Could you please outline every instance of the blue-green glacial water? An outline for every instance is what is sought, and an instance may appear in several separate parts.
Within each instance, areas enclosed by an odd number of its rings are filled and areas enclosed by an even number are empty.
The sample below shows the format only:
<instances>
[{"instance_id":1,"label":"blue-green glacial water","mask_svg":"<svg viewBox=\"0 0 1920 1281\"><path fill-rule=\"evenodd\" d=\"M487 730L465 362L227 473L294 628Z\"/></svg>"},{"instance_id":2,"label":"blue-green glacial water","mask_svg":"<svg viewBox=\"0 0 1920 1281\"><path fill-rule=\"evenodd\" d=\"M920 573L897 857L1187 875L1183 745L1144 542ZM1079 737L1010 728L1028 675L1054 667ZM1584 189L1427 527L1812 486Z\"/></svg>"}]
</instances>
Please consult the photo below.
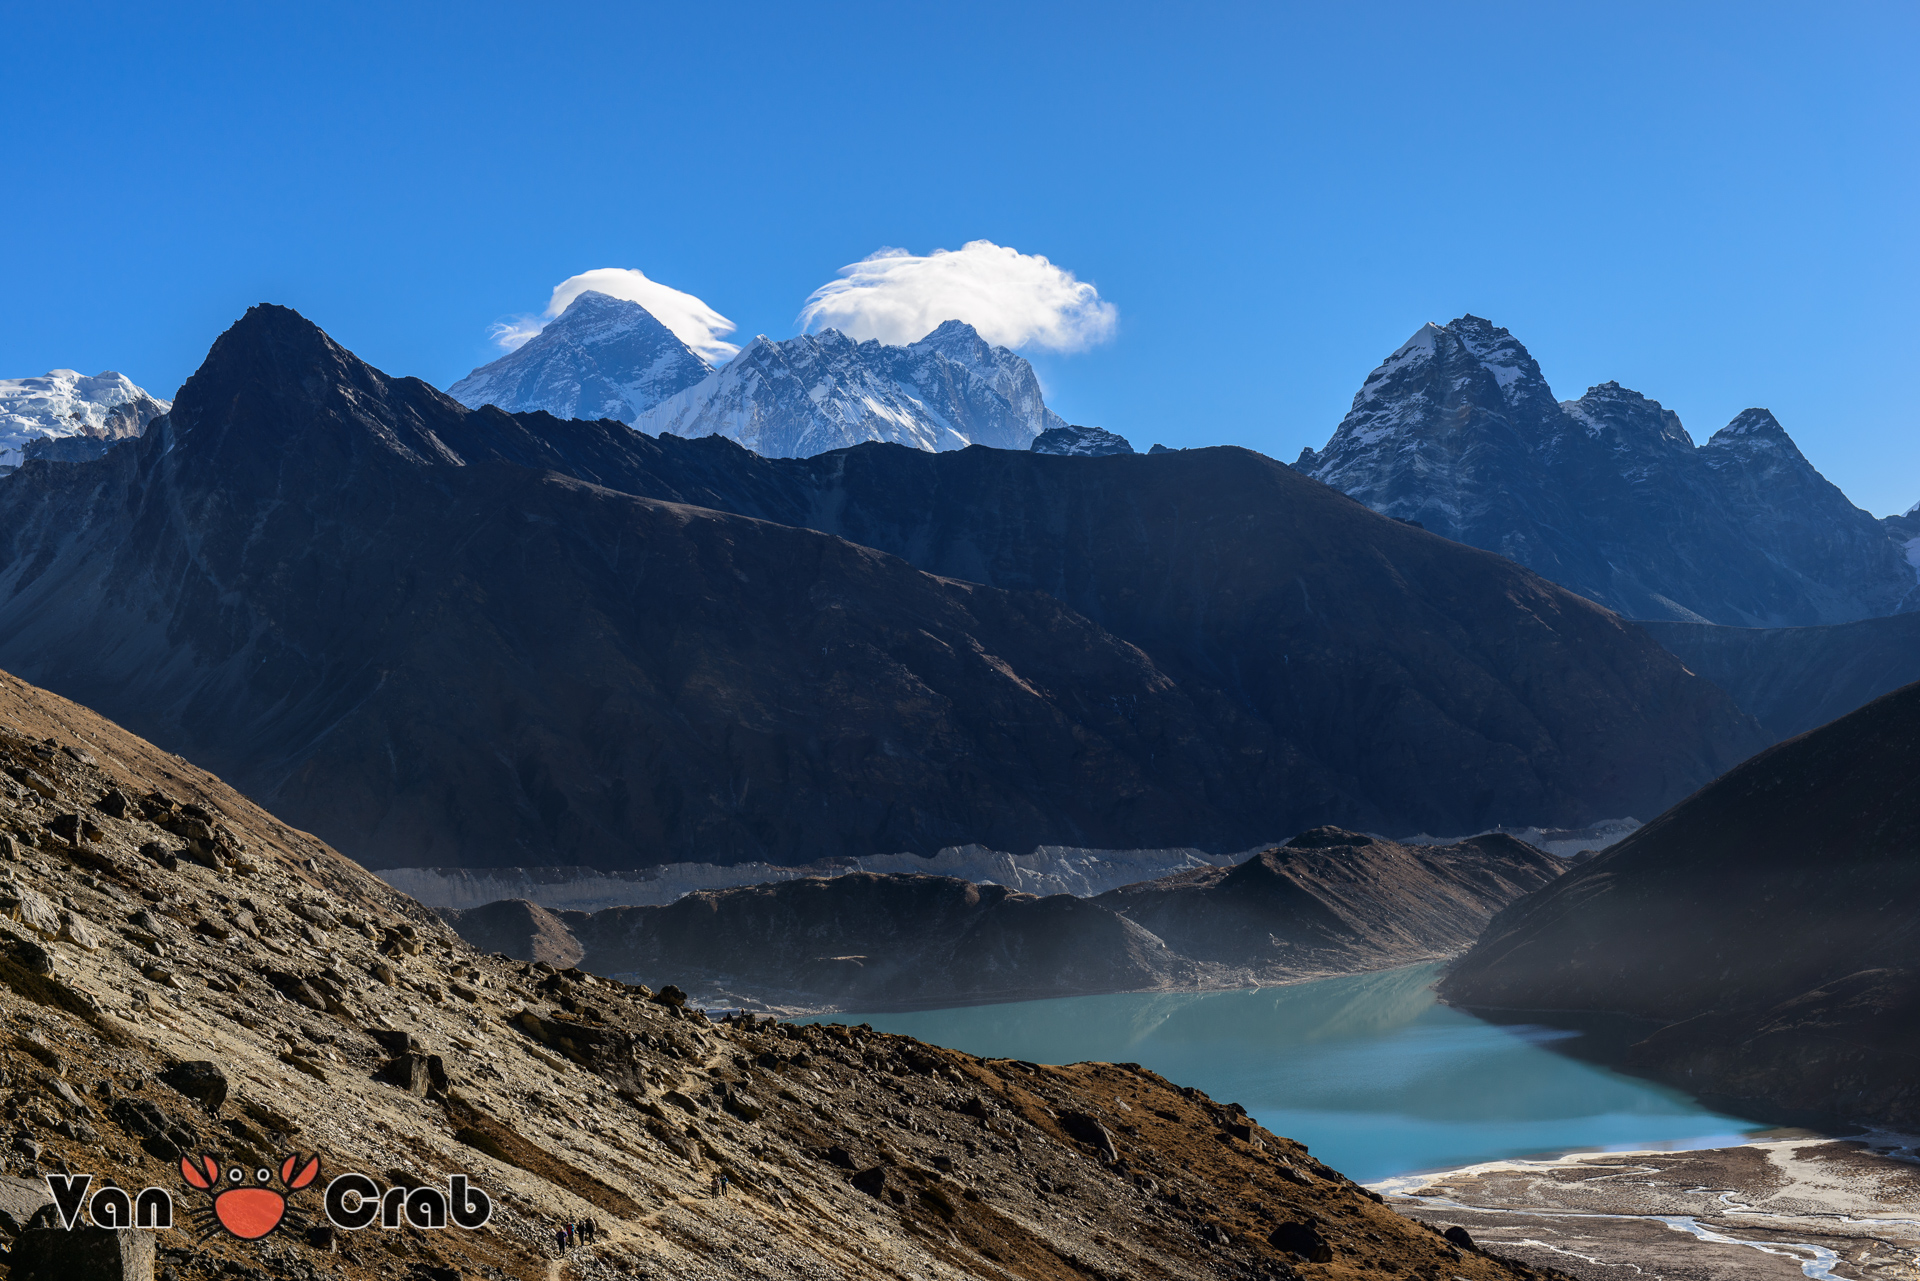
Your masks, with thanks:
<instances>
[{"instance_id":1,"label":"blue-green glacial water","mask_svg":"<svg viewBox=\"0 0 1920 1281\"><path fill-rule=\"evenodd\" d=\"M1181 1084L1197 1086L1220 1102L1240 1102L1269 1130L1307 1143L1314 1155L1359 1182L1501 1158L1591 1149L1726 1146L1764 1127L1705 1109L1683 1094L1567 1058L1545 1048L1557 1034L1541 1029L1498 1027L1438 1004L1430 988L1439 967L1425 965L1282 987L1220 992L1121 994L893 1014L836 1014L815 1021L860 1024L980 1055L1055 1064L1087 1060L1140 1063Z\"/></svg>"}]
</instances>

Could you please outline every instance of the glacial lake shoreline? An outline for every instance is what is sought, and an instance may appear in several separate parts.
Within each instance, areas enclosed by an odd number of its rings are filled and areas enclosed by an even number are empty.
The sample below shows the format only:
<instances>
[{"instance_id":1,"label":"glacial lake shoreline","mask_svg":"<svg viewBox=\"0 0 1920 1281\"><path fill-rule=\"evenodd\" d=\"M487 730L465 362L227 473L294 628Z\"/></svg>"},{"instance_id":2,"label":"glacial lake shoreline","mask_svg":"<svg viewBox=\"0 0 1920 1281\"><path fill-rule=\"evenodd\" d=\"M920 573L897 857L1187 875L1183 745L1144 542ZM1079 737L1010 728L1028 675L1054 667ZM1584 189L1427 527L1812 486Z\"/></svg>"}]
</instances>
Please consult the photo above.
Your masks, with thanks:
<instances>
[{"instance_id":1,"label":"glacial lake shoreline","mask_svg":"<svg viewBox=\"0 0 1920 1281\"><path fill-rule=\"evenodd\" d=\"M1764 1121L1717 1111L1680 1091L1619 1073L1554 1049L1573 1034L1532 1024L1496 1024L1439 1003L1432 989L1440 962L1272 987L1210 991L1124 993L918 1010L829 1013L802 1017L800 1022L863 1025L986 1057L1055 1064L1090 1060L1136 1063L1224 1102L1239 1102L1268 1129L1306 1143L1317 1156L1359 1182L1464 1168L1491 1161L1623 1150L1685 1150L1735 1147L1775 1127Z\"/></svg>"}]
</instances>

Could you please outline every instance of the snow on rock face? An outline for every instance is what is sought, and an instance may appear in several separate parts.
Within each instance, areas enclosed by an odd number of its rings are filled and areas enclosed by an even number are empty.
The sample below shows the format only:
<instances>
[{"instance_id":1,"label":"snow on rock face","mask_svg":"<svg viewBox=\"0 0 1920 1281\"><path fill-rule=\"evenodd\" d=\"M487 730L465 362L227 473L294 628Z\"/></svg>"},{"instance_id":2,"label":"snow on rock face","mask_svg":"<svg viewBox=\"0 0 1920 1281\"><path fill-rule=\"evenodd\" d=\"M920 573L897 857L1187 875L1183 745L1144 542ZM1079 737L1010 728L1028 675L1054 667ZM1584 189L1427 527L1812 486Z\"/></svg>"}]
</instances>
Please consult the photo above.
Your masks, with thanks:
<instances>
[{"instance_id":1,"label":"snow on rock face","mask_svg":"<svg viewBox=\"0 0 1920 1281\"><path fill-rule=\"evenodd\" d=\"M1025 451L1045 429L1066 426L1045 404L1031 365L1012 351L985 343L968 324L950 320L916 343L901 347L852 340L834 329L781 341L757 337L728 365L632 421L638 431L690 437L720 434L766 457L806 457L869 441L895 443L936 453L975 444Z\"/></svg>"},{"instance_id":2,"label":"snow on rock face","mask_svg":"<svg viewBox=\"0 0 1920 1281\"><path fill-rule=\"evenodd\" d=\"M1124 437L1097 427L1070 425L1047 429L1037 437L1031 447L1031 453L1074 456L1104 456L1135 453L1133 447Z\"/></svg>"},{"instance_id":3,"label":"snow on rock face","mask_svg":"<svg viewBox=\"0 0 1920 1281\"><path fill-rule=\"evenodd\" d=\"M476 370L447 389L453 398L473 409L490 403L510 412L546 411L560 418L633 422L638 415L708 376L713 369L641 305L592 290L580 294L559 316L520 348Z\"/></svg>"},{"instance_id":4,"label":"snow on rock face","mask_svg":"<svg viewBox=\"0 0 1920 1281\"><path fill-rule=\"evenodd\" d=\"M121 374L109 371L88 378L71 369L56 369L41 377L0 379L0 470L10 471L22 464L26 447L37 440L83 437L101 441L113 441L140 436L153 419L170 411L171 403L152 396Z\"/></svg>"},{"instance_id":5,"label":"snow on rock face","mask_svg":"<svg viewBox=\"0 0 1920 1281\"><path fill-rule=\"evenodd\" d=\"M1370 374L1325 448L1301 452L1296 468L1390 516L1419 522L1432 532L1504 555L1629 617L1685 619L1749 626L1811 625L1875 616L1920 606L1906 539L1920 535L1883 526L1855 507L1807 461L1768 410L1748 409L1699 448L1671 410L1613 381L1592 388L1577 400L1556 403L1533 357L1505 330L1468 315L1445 325L1426 324Z\"/></svg>"}]
</instances>

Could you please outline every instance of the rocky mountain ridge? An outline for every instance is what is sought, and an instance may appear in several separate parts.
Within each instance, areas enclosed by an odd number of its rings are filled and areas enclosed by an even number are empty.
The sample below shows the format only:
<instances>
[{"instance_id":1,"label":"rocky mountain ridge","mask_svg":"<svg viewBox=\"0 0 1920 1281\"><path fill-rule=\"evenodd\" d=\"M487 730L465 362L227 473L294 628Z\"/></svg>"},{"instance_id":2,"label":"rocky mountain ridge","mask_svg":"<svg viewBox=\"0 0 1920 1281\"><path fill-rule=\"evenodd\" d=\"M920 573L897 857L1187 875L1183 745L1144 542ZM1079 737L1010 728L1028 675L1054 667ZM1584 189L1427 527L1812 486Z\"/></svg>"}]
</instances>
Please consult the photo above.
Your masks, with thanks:
<instances>
[{"instance_id":1,"label":"rocky mountain ridge","mask_svg":"<svg viewBox=\"0 0 1920 1281\"><path fill-rule=\"evenodd\" d=\"M533 338L505 356L477 369L447 389L450 396L472 409L491 404L510 412L543 411L562 418L609 419L630 423L640 414L708 376L713 368L640 304L590 290L580 294Z\"/></svg>"},{"instance_id":2,"label":"rocky mountain ridge","mask_svg":"<svg viewBox=\"0 0 1920 1281\"><path fill-rule=\"evenodd\" d=\"M807 457L866 442L890 443L936 452L976 445L1026 450L1040 434L1066 424L1045 406L1039 383L1028 362L1008 349L987 344L965 321L947 321L915 343L900 348L871 340L860 343L832 329L778 341L759 336L724 367L632 420L638 431L687 437L722 436L766 457Z\"/></svg>"},{"instance_id":3,"label":"rocky mountain ridge","mask_svg":"<svg viewBox=\"0 0 1920 1281\"><path fill-rule=\"evenodd\" d=\"M1572 826L1659 809L1759 746L1759 728L1635 628L1506 562L1376 515L1271 461L1237 449L1083 458L977 448L941 454L874 444L813 459L763 459L723 439L650 438L614 423L468 410L423 383L373 371L293 312L260 306L230 330L144 439L94 462L25 469L0 490L0 659L211 763L373 866L527 866L813 860L980 845L1238 849L1322 822L1375 831L1480 831L1497 823Z\"/></svg>"},{"instance_id":4,"label":"rocky mountain ridge","mask_svg":"<svg viewBox=\"0 0 1920 1281\"><path fill-rule=\"evenodd\" d=\"M1628 617L1771 627L1842 622L1920 608L1915 569L1887 528L1854 506L1807 461L1768 410L1747 409L1697 449L1676 415L1641 394L1609 381L1573 401L1557 402L1533 358L1509 332L1470 314L1443 326L1428 323L1370 374L1325 448L1304 450L1295 467L1383 513L1417 522L1441 535L1497 552Z\"/></svg>"},{"instance_id":5,"label":"rocky mountain ridge","mask_svg":"<svg viewBox=\"0 0 1920 1281\"><path fill-rule=\"evenodd\" d=\"M705 1003L783 1011L933 1007L1113 992L1260 986L1413 964L1452 955L1469 944L1497 910L1560 874L1563 862L1509 837L1492 835L1443 847L1410 847L1335 828L1318 828L1230 867L1203 867L1085 897L1023 893L1004 886L915 873L857 873L692 893L664 905L553 912L522 900L441 912L469 942L527 960L562 958L596 972L656 983L669 970Z\"/></svg>"},{"instance_id":6,"label":"rocky mountain ridge","mask_svg":"<svg viewBox=\"0 0 1920 1281\"><path fill-rule=\"evenodd\" d=\"M880 1278L1317 1278L1387 1274L1506 1281L1550 1275L1493 1257L1403 1217L1238 1109L1129 1065L1050 1066L975 1058L866 1029L709 1018L672 986L656 992L569 969L485 955L332 849L268 815L215 778L73 704L0 673L0 903L0 1067L9 1090L0 1229L16 1281L86 1276L197 1281L255 1273L299 1281L484 1281ZM202 1153L250 1170L317 1154L326 1177L357 1170L386 1185L433 1186L461 1173L492 1202L484 1228L334 1230L318 1215L318 1188L288 1194L288 1224L259 1242L192 1230L202 1197L181 1179L181 1156ZM64 1170L175 1192L176 1228L118 1233L55 1226L40 1174ZM598 1221L592 1242L556 1250L556 1222Z\"/></svg>"}]
</instances>

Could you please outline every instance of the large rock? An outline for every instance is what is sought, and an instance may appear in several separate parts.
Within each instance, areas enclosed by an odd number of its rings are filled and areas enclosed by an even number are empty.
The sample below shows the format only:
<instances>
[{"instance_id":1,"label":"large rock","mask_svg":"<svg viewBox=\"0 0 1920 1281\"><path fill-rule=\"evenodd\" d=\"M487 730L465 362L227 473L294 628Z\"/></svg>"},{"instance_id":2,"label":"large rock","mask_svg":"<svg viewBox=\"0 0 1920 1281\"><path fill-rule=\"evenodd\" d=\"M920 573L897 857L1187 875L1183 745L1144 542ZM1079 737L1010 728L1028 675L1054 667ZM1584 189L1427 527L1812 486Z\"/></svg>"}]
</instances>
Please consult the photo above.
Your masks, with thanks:
<instances>
[{"instance_id":1,"label":"large rock","mask_svg":"<svg viewBox=\"0 0 1920 1281\"><path fill-rule=\"evenodd\" d=\"M8 1281L153 1281L156 1233L150 1230L108 1230L77 1224L69 1229L45 1222L52 1211L41 1211L39 1223L20 1234L8 1255Z\"/></svg>"},{"instance_id":2,"label":"large rock","mask_svg":"<svg viewBox=\"0 0 1920 1281\"><path fill-rule=\"evenodd\" d=\"M0 1176L0 1231L11 1237L22 1232L42 1208L51 1205L52 1201L44 1181Z\"/></svg>"},{"instance_id":3,"label":"large rock","mask_svg":"<svg viewBox=\"0 0 1920 1281\"><path fill-rule=\"evenodd\" d=\"M228 1096L228 1081L220 1066L210 1061L191 1061L176 1064L160 1075L161 1080L184 1096L197 1102L209 1113L218 1113Z\"/></svg>"}]
</instances>

